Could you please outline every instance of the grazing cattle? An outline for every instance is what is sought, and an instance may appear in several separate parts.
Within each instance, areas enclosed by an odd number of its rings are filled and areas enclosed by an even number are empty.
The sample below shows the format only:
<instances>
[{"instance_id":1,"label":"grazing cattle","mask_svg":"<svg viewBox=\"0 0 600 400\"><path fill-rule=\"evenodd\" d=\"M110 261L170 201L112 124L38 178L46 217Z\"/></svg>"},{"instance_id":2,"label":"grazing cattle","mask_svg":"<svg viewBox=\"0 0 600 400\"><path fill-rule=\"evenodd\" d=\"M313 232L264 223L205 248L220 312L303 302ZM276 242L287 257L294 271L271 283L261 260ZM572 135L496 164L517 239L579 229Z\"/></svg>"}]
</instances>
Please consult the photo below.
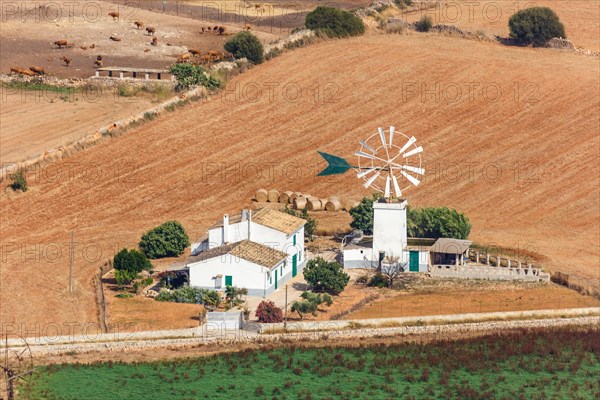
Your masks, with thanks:
<instances>
[{"instance_id":1,"label":"grazing cattle","mask_svg":"<svg viewBox=\"0 0 600 400\"><path fill-rule=\"evenodd\" d=\"M147 27L146 30L148 36L156 34L155 33L155 28L153 27Z\"/></svg>"},{"instance_id":2,"label":"grazing cattle","mask_svg":"<svg viewBox=\"0 0 600 400\"><path fill-rule=\"evenodd\" d=\"M218 29L218 34L221 35L225 34L227 29L227 28L223 26L219 26Z\"/></svg>"},{"instance_id":3,"label":"grazing cattle","mask_svg":"<svg viewBox=\"0 0 600 400\"><path fill-rule=\"evenodd\" d=\"M217 31L219 27L220 26L214 26L213 28L213 32Z\"/></svg>"},{"instance_id":4,"label":"grazing cattle","mask_svg":"<svg viewBox=\"0 0 600 400\"><path fill-rule=\"evenodd\" d=\"M91 44L89 48L91 49L95 49L96 45L95 47L95 44L92 44L92 46Z\"/></svg>"},{"instance_id":5,"label":"grazing cattle","mask_svg":"<svg viewBox=\"0 0 600 400\"><path fill-rule=\"evenodd\" d=\"M68 42L65 40L58 40L53 43L53 44L57 46L59 49L68 46Z\"/></svg>"},{"instance_id":6,"label":"grazing cattle","mask_svg":"<svg viewBox=\"0 0 600 400\"><path fill-rule=\"evenodd\" d=\"M158 42L158 38L155 36L153 36L151 43L151 45L156 46Z\"/></svg>"},{"instance_id":7,"label":"grazing cattle","mask_svg":"<svg viewBox=\"0 0 600 400\"><path fill-rule=\"evenodd\" d=\"M188 63L191 58L191 54L187 53L180 55L177 61L179 63Z\"/></svg>"},{"instance_id":8,"label":"grazing cattle","mask_svg":"<svg viewBox=\"0 0 600 400\"><path fill-rule=\"evenodd\" d=\"M207 31L210 32L211 32L212 28L211 27L207 27Z\"/></svg>"},{"instance_id":9,"label":"grazing cattle","mask_svg":"<svg viewBox=\"0 0 600 400\"><path fill-rule=\"evenodd\" d=\"M96 59L99 61L103 60L103 59L102 55L98 55Z\"/></svg>"},{"instance_id":10,"label":"grazing cattle","mask_svg":"<svg viewBox=\"0 0 600 400\"><path fill-rule=\"evenodd\" d=\"M201 31L198 33L203 34L204 34L205 30L205 27L201 27Z\"/></svg>"},{"instance_id":11,"label":"grazing cattle","mask_svg":"<svg viewBox=\"0 0 600 400\"><path fill-rule=\"evenodd\" d=\"M122 39L115 36L110 36L110 40L118 42L122 41L120 40Z\"/></svg>"},{"instance_id":12,"label":"grazing cattle","mask_svg":"<svg viewBox=\"0 0 600 400\"><path fill-rule=\"evenodd\" d=\"M251 26L248 24L244 24L243 29L246 30L251 30Z\"/></svg>"},{"instance_id":13,"label":"grazing cattle","mask_svg":"<svg viewBox=\"0 0 600 400\"><path fill-rule=\"evenodd\" d=\"M28 68L33 72L38 75L44 75L45 73L45 72L44 68L37 66L32 66Z\"/></svg>"},{"instance_id":14,"label":"grazing cattle","mask_svg":"<svg viewBox=\"0 0 600 400\"><path fill-rule=\"evenodd\" d=\"M189 49L188 52L193 56L197 56L201 54L201 51L197 49Z\"/></svg>"},{"instance_id":15,"label":"grazing cattle","mask_svg":"<svg viewBox=\"0 0 600 400\"><path fill-rule=\"evenodd\" d=\"M148 52L151 50L149 49L144 49L144 52Z\"/></svg>"},{"instance_id":16,"label":"grazing cattle","mask_svg":"<svg viewBox=\"0 0 600 400\"><path fill-rule=\"evenodd\" d=\"M103 67L103 61L101 60L95 60L94 63L96 66L96 68L100 68Z\"/></svg>"},{"instance_id":17,"label":"grazing cattle","mask_svg":"<svg viewBox=\"0 0 600 400\"><path fill-rule=\"evenodd\" d=\"M141 29L144 25L144 22L142 21L135 21L134 24L137 28L137 29Z\"/></svg>"},{"instance_id":18,"label":"grazing cattle","mask_svg":"<svg viewBox=\"0 0 600 400\"><path fill-rule=\"evenodd\" d=\"M69 67L72 61L71 59L65 56L61 57L60 60L62 60L65 64L66 67Z\"/></svg>"},{"instance_id":19,"label":"grazing cattle","mask_svg":"<svg viewBox=\"0 0 600 400\"><path fill-rule=\"evenodd\" d=\"M85 46L81 46L79 47L83 50L87 50L89 48Z\"/></svg>"},{"instance_id":20,"label":"grazing cattle","mask_svg":"<svg viewBox=\"0 0 600 400\"><path fill-rule=\"evenodd\" d=\"M112 17L113 19L113 21L118 19L119 17L119 13L114 11L113 11L108 14L108 15Z\"/></svg>"}]
</instances>

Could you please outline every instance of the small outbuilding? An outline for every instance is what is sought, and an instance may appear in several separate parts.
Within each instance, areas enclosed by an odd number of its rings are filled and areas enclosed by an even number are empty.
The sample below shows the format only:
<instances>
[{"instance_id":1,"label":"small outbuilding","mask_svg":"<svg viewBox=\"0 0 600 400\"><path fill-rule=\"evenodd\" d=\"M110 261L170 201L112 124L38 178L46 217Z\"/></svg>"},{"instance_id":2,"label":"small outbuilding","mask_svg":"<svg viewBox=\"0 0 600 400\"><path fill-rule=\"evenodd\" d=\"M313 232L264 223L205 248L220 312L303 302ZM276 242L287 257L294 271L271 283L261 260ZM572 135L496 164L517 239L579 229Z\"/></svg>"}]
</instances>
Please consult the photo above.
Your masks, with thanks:
<instances>
[{"instance_id":1,"label":"small outbuilding","mask_svg":"<svg viewBox=\"0 0 600 400\"><path fill-rule=\"evenodd\" d=\"M464 265L467 259L469 247L473 243L468 240L455 239L451 238L439 238L428 251L430 251L431 263L433 265Z\"/></svg>"}]
</instances>

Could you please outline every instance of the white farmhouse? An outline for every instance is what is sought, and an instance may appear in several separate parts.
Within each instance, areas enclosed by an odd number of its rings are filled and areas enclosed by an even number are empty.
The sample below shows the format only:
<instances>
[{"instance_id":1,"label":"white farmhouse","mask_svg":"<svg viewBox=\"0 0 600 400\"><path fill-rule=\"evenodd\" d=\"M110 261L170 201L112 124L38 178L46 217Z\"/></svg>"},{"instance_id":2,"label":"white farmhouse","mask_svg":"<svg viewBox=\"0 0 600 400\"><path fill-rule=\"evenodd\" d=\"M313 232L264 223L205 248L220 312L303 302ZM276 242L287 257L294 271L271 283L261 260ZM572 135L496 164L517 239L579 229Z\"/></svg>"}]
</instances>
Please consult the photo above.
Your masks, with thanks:
<instances>
[{"instance_id":1,"label":"white farmhouse","mask_svg":"<svg viewBox=\"0 0 600 400\"><path fill-rule=\"evenodd\" d=\"M287 253L248 240L244 240L233 243L227 244L207 250L195 256L190 257L187 261L187 268L189 268L189 280L190 286L209 289L222 290L227 286L247 287L249 296L266 296L270 294L291 277L291 266L287 264Z\"/></svg>"},{"instance_id":2,"label":"white farmhouse","mask_svg":"<svg viewBox=\"0 0 600 400\"><path fill-rule=\"evenodd\" d=\"M266 296L286 281L296 276L302 269L306 261L304 242L304 230L305 220L274 209L264 208L254 212L250 210L242 210L240 214L234 216L224 215L222 220L210 227L206 236L200 242L192 244L192 255L185 264L189 269L190 285L214 289L223 289L228 285L247 288L251 295ZM265 249L276 251L271 258L251 257L247 254L272 254ZM281 253L284 256L280 263L273 264ZM222 255L230 255L234 259L240 259L235 263ZM210 275L211 281L205 280Z\"/></svg>"}]
</instances>

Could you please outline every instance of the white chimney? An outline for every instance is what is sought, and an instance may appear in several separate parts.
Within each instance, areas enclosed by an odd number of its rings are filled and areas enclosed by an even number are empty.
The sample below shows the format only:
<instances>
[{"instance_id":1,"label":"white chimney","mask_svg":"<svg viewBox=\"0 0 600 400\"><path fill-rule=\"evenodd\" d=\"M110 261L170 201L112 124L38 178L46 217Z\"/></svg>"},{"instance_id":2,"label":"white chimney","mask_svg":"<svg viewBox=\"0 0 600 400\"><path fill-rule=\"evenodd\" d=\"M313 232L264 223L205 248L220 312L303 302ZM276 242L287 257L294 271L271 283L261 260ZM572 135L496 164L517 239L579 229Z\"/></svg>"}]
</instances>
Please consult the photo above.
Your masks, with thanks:
<instances>
[{"instance_id":1,"label":"white chimney","mask_svg":"<svg viewBox=\"0 0 600 400\"><path fill-rule=\"evenodd\" d=\"M223 243L229 243L229 218L228 214L225 214L223 217Z\"/></svg>"}]
</instances>

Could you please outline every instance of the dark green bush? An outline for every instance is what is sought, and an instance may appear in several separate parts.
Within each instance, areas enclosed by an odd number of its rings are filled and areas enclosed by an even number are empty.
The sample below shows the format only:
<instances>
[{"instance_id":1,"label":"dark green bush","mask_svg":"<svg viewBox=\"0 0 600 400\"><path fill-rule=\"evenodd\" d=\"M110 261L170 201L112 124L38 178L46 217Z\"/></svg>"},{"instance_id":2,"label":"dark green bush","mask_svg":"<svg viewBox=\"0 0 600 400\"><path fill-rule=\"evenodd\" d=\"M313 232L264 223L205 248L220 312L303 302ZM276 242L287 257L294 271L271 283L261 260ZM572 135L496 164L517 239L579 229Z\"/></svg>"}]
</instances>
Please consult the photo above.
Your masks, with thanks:
<instances>
[{"instance_id":1,"label":"dark green bush","mask_svg":"<svg viewBox=\"0 0 600 400\"><path fill-rule=\"evenodd\" d=\"M170 291L161 291L155 299L155 300L160 301L196 304L204 304L217 307L221 301L221 296L217 291L192 287L188 286L183 286L185 287Z\"/></svg>"},{"instance_id":2,"label":"dark green bush","mask_svg":"<svg viewBox=\"0 0 600 400\"><path fill-rule=\"evenodd\" d=\"M427 15L424 15L420 20L415 23L415 29L419 32L428 32L433 26L433 22L431 17Z\"/></svg>"},{"instance_id":3,"label":"dark green bush","mask_svg":"<svg viewBox=\"0 0 600 400\"><path fill-rule=\"evenodd\" d=\"M195 86L203 86L209 89L219 88L221 82L207 74L203 67L186 63L178 63L170 67L170 72L176 77L178 84L178 88L183 89Z\"/></svg>"},{"instance_id":4,"label":"dark green bush","mask_svg":"<svg viewBox=\"0 0 600 400\"><path fill-rule=\"evenodd\" d=\"M130 274L126 277L131 277L131 281L136 275L144 270L150 270L152 266L151 264L143 253L134 249L131 250L123 249L115 255L113 261L114 269L118 271L126 271Z\"/></svg>"},{"instance_id":5,"label":"dark green bush","mask_svg":"<svg viewBox=\"0 0 600 400\"><path fill-rule=\"evenodd\" d=\"M141 250L145 253L148 258L153 259L167 257L172 257L179 256L190 244L189 238L181 224L176 221L169 221L153 229L142 236L139 246Z\"/></svg>"},{"instance_id":6,"label":"dark green bush","mask_svg":"<svg viewBox=\"0 0 600 400\"><path fill-rule=\"evenodd\" d=\"M364 34L365 30L365 26L360 18L352 13L347 11L337 9L333 7L320 6L308 14L306 18L305 24L307 28L330 37L343 37L358 36Z\"/></svg>"},{"instance_id":7,"label":"dark green bush","mask_svg":"<svg viewBox=\"0 0 600 400\"><path fill-rule=\"evenodd\" d=\"M417 209L408 208L407 213L407 232L409 237L422 238L446 238L467 239L471 229L471 225L467 217L462 213L447 207L431 207L427 208Z\"/></svg>"},{"instance_id":8,"label":"dark green bush","mask_svg":"<svg viewBox=\"0 0 600 400\"><path fill-rule=\"evenodd\" d=\"M509 20L510 36L518 43L524 45L532 44L538 46L542 46L551 39L555 37L566 38L564 26L560 21L559 18L553 10L547 7L533 7L516 12Z\"/></svg>"},{"instance_id":9,"label":"dark green bush","mask_svg":"<svg viewBox=\"0 0 600 400\"><path fill-rule=\"evenodd\" d=\"M22 190L20 191L25 192L28 190L26 176L24 171L20 169L9 177L13 181L10 185L11 189L15 191Z\"/></svg>"},{"instance_id":10,"label":"dark green bush","mask_svg":"<svg viewBox=\"0 0 600 400\"><path fill-rule=\"evenodd\" d=\"M239 32L224 44L224 49L230 53L236 58L246 58L255 64L261 64L264 60L264 50L262 45L258 38L249 32L244 30Z\"/></svg>"},{"instance_id":11,"label":"dark green bush","mask_svg":"<svg viewBox=\"0 0 600 400\"><path fill-rule=\"evenodd\" d=\"M368 283L368 286L375 287L383 288L389 286L389 280L385 275L378 273L371 277Z\"/></svg>"},{"instance_id":12,"label":"dark green bush","mask_svg":"<svg viewBox=\"0 0 600 400\"><path fill-rule=\"evenodd\" d=\"M122 287L123 286L128 285L135 279L137 275L138 274L133 271L127 270L115 270L114 273L115 280L118 286Z\"/></svg>"},{"instance_id":13,"label":"dark green bush","mask_svg":"<svg viewBox=\"0 0 600 400\"><path fill-rule=\"evenodd\" d=\"M322 292L327 292L333 294L338 294L343 291L350 278L349 275L344 272L342 265L334 261L330 263L321 257L317 257L308 261L306 266L302 272L307 283L311 285L315 291Z\"/></svg>"}]
</instances>

